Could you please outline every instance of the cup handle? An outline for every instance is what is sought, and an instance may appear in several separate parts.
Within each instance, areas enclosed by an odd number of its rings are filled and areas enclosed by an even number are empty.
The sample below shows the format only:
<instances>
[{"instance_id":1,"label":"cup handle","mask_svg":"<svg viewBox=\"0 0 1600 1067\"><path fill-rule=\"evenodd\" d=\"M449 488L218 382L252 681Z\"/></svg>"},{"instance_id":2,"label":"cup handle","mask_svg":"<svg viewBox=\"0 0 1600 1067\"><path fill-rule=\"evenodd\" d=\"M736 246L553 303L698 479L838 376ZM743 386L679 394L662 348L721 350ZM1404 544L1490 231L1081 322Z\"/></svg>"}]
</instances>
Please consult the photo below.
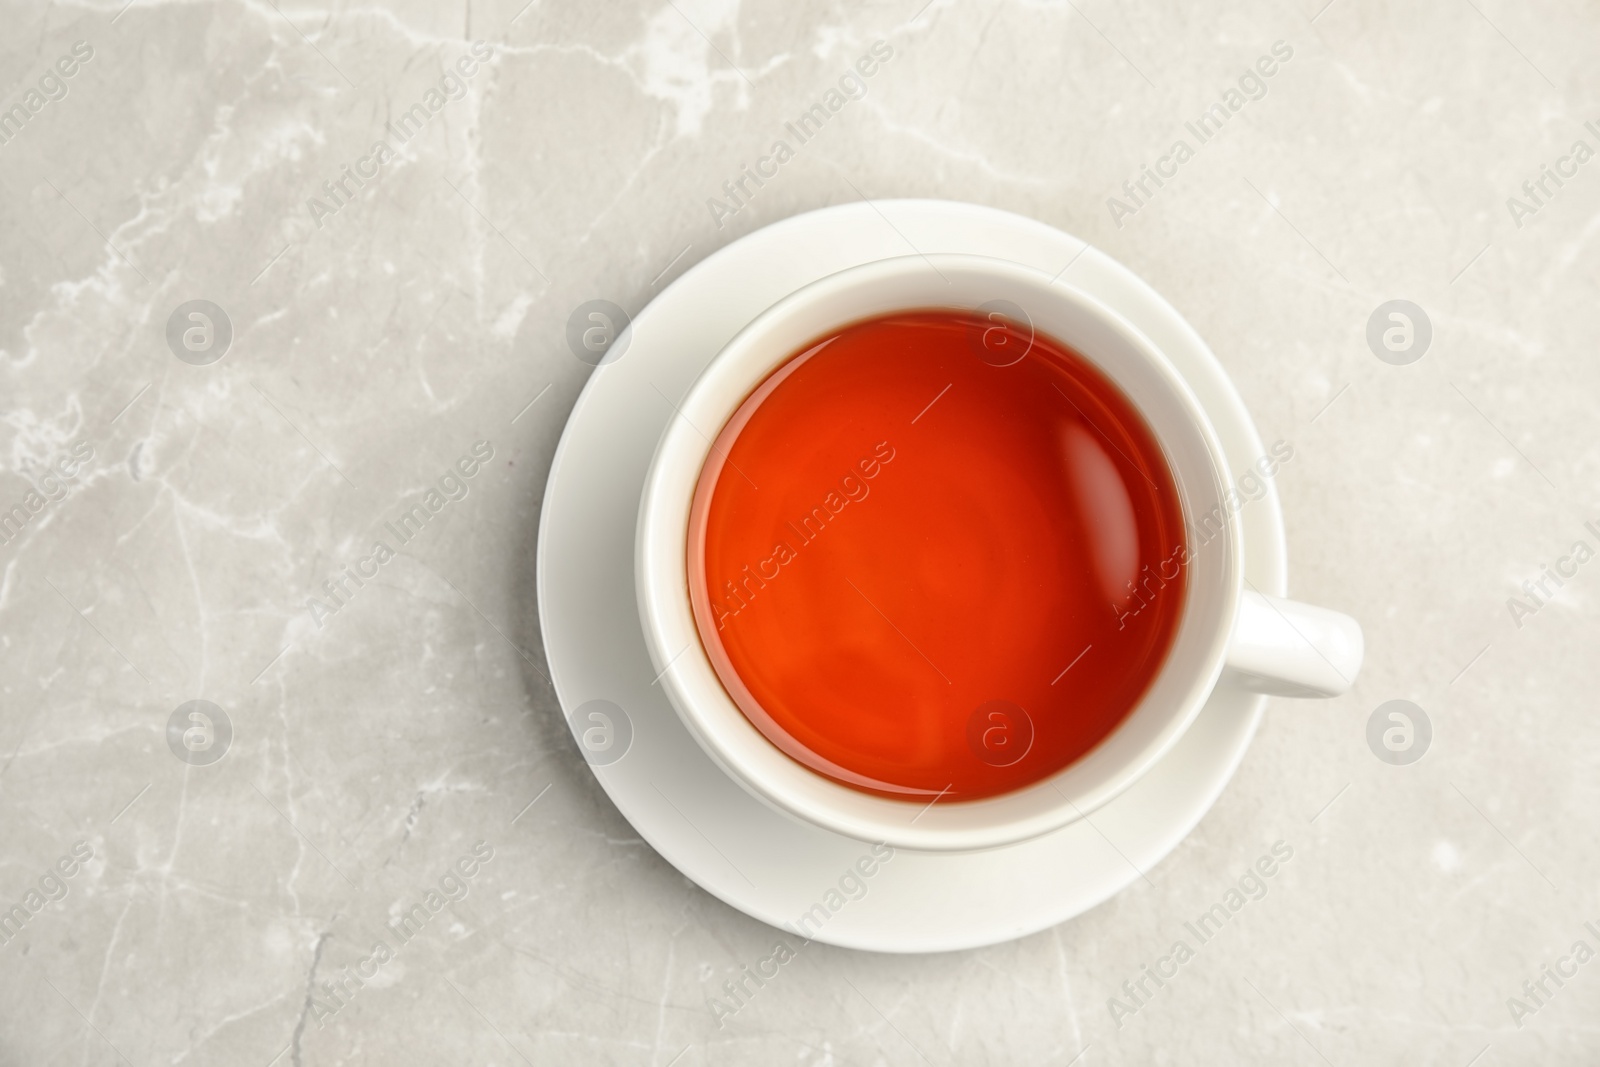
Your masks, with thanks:
<instances>
[{"instance_id":1,"label":"cup handle","mask_svg":"<svg viewBox=\"0 0 1600 1067\"><path fill-rule=\"evenodd\" d=\"M1246 589L1243 593L1225 661L1224 678L1236 687L1259 693L1297 697L1333 697L1348 692L1358 673L1364 656L1364 639L1359 622L1343 613Z\"/></svg>"}]
</instances>

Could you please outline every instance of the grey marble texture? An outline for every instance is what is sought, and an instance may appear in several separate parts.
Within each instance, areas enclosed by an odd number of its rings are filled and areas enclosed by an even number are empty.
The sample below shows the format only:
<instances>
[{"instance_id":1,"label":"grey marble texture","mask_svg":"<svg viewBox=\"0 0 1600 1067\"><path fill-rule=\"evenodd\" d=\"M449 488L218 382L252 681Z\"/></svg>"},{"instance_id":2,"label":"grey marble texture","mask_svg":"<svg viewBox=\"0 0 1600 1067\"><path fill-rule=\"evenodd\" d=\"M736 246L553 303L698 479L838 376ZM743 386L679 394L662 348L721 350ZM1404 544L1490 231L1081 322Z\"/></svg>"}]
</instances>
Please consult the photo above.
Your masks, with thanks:
<instances>
[{"instance_id":1,"label":"grey marble texture","mask_svg":"<svg viewBox=\"0 0 1600 1067\"><path fill-rule=\"evenodd\" d=\"M1600 149L1599 11L1580 0L1332 0L808 3L714 0L610 3L114 2L4 5L0 75L0 183L0 523L0 870L0 980L0 1064L1081 1064L1591 1064L1600 1060L1600 963L1569 956L1574 941L1600 952L1600 729L1595 720L1600 567L1569 552L1600 529L1600 164L1572 148ZM676 275L734 238L782 217L861 196L965 199L1028 214L1091 240L1146 278L1189 318L1227 366L1266 439L1295 444L1281 475L1294 595L1353 613L1366 625L1369 662L1353 693L1324 705L1278 700L1225 796L1179 849L1113 901L1049 932L977 952L890 958L813 945L721 1029L707 1006L723 981L769 953L774 932L711 898L646 847L605 798L567 731L544 671L532 576L540 499L556 440L590 369L564 343L570 311L600 297L635 312ZM723 218L706 203L878 39L895 57L741 209ZM1267 889L1126 1019L1108 1005L1279 840L1294 852ZM1368 717L1395 698L1425 709L1433 737L1421 761L1393 767L1368 748ZM1419 304L1433 329L1421 360L1392 366L1367 346L1368 316L1392 298ZM1293 54L1204 144L1186 128L1280 40ZM452 498L394 558L362 564L382 527L442 482ZM189 300L212 301L232 326L224 356L201 334L169 346L168 319ZM168 719L195 699L217 705L232 730L183 741ZM1122 190L1182 138L1193 154L1136 202ZM378 571L333 611L322 587L348 566ZM403 943L389 926L419 902L430 920ZM385 127L408 113L428 120L403 145ZM1567 557L1565 584L1521 589ZM1533 989L1547 963L1577 972Z\"/></svg>"}]
</instances>

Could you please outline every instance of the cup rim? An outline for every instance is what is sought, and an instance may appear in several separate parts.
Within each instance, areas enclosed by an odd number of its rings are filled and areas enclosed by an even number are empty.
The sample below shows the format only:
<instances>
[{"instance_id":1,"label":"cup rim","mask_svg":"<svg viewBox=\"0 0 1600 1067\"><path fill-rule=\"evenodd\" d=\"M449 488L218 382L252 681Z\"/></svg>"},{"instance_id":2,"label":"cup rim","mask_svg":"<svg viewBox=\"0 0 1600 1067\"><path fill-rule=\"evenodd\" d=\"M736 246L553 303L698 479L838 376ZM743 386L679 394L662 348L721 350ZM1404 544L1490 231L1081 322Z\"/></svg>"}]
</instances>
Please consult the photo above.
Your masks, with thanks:
<instances>
[{"instance_id":1,"label":"cup rim","mask_svg":"<svg viewBox=\"0 0 1600 1067\"><path fill-rule=\"evenodd\" d=\"M713 357L679 402L657 445L641 494L635 541L636 592L645 640L663 689L690 733L718 766L755 797L795 818L860 840L925 851L962 851L999 847L1058 829L1088 815L1137 781L1174 745L1198 714L1220 675L1243 588L1243 547L1237 525L1222 501L1233 484L1219 440L1197 398L1157 346L1103 302L1028 266L962 253L897 257L848 268L791 292L754 318ZM1218 529L1205 541L1198 589L1194 569L1172 646L1142 697L1117 727L1074 763L1023 788L993 797L943 805L882 797L839 784L792 759L761 734L727 694L700 639L689 598L688 519L690 503L715 436L765 377L810 341L851 323L895 311L948 307L971 311L980 301L951 301L948 294L965 286L964 292L1032 301L1036 326L1081 354L1121 387L1157 439L1179 491L1188 541L1196 529L1195 516L1217 517ZM1041 318L1070 328L1046 329L1036 325Z\"/></svg>"}]
</instances>

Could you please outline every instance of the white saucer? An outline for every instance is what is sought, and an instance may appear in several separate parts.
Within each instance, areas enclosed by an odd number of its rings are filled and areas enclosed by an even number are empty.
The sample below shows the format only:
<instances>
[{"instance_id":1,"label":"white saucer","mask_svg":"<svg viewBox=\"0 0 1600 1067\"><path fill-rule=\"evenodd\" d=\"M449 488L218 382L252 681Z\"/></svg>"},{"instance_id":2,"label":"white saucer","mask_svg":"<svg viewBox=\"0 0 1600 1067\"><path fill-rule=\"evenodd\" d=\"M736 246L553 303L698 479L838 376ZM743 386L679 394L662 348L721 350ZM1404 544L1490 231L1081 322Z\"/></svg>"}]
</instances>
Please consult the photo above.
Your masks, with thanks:
<instances>
[{"instance_id":1,"label":"white saucer","mask_svg":"<svg viewBox=\"0 0 1600 1067\"><path fill-rule=\"evenodd\" d=\"M756 919L789 929L809 911L805 932L836 946L887 952L935 952L993 944L1047 928L1094 907L1149 870L1195 826L1233 775L1257 727L1266 698L1220 688L1176 747L1135 786L1086 819L1032 841L976 854L897 853L867 878L846 875L872 846L803 824L764 805L720 771L687 732L660 688L643 641L634 590L633 548L639 498L647 466L676 401L729 339L761 311L796 288L848 267L913 252L969 253L1009 259L1053 274L1118 310L1168 355L1210 414L1236 474L1264 453L1250 417L1218 361L1178 312L1123 266L1074 237L1024 217L974 205L908 199L849 204L801 215L767 227L720 250L676 280L634 319L631 342L616 361L597 367L575 406L552 464L540 522L537 579L541 625L554 686L568 716L590 700L612 701L632 720L631 745L621 759L592 769L613 802L652 847L705 890ZM1241 510L1248 581L1271 595L1286 592L1286 553L1278 499L1269 481L1267 495Z\"/></svg>"}]
</instances>

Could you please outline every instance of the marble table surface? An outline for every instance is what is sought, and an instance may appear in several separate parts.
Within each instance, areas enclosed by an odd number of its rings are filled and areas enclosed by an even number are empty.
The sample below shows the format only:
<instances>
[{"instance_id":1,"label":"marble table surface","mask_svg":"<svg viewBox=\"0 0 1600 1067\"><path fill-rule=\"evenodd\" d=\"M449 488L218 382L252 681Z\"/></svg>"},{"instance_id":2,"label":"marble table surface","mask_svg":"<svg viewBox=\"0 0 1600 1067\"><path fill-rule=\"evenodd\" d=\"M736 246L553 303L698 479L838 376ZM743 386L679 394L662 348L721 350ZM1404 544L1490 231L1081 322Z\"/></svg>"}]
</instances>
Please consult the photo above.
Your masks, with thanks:
<instances>
[{"instance_id":1,"label":"marble table surface","mask_svg":"<svg viewBox=\"0 0 1600 1067\"><path fill-rule=\"evenodd\" d=\"M1591 1064L1600 1059L1599 729L1600 477L1600 77L1595 6L1569 0L1332 0L796 3L695 0L640 2L70 2L4 5L0 91L0 1064L568 1064ZM908 958L814 946L732 1020L713 1017L723 982L769 952L775 932L712 898L653 852L613 808L578 751L547 681L532 582L540 502L555 444L590 369L566 344L568 317L594 299L635 313L676 276L740 235L799 212L861 197L971 200L1031 216L1087 239L1150 281L1197 327L1231 374L1266 440L1294 443L1276 482L1285 508L1293 595L1356 614L1367 630L1368 662L1352 692L1325 704L1275 700L1233 783L1184 844L1115 899L1053 930L982 950ZM1159 986L1145 974L1280 841L1294 853L1261 894ZM836 114L765 182L729 192L793 118L844 84ZM385 524L432 493L438 506L393 558L372 555ZM878 41L893 55L868 78L845 78Z\"/></svg>"}]
</instances>

